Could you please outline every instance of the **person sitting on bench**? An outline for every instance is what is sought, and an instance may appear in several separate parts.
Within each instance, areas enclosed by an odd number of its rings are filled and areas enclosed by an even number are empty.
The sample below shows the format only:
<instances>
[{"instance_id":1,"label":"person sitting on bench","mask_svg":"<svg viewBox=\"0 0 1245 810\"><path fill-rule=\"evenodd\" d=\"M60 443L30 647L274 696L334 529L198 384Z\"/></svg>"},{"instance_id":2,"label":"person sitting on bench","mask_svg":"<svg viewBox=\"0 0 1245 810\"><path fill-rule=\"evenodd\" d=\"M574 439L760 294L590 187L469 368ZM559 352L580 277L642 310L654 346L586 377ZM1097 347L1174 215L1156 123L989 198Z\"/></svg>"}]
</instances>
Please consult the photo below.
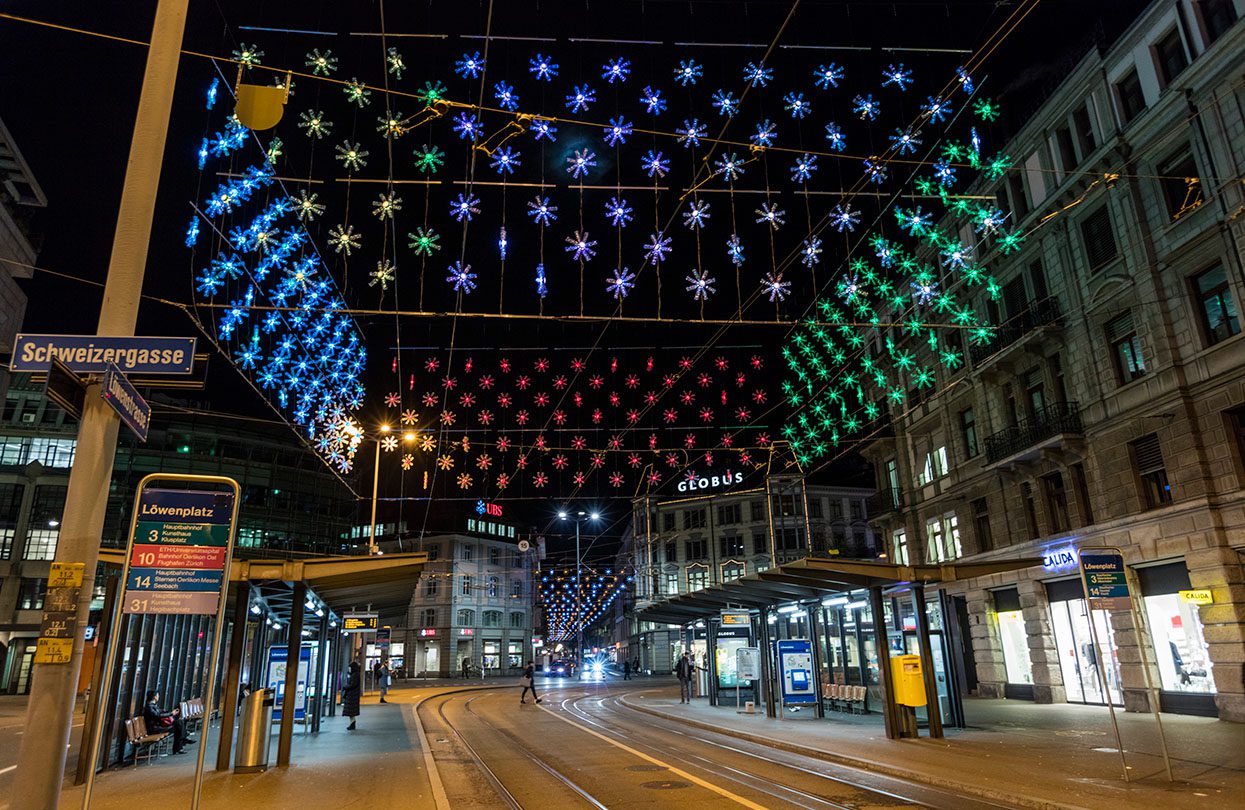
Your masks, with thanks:
<instances>
[{"instance_id":1,"label":"person sitting on bench","mask_svg":"<svg viewBox=\"0 0 1245 810\"><path fill-rule=\"evenodd\" d=\"M196 742L186 735L184 722L180 715L180 708L167 712L162 711L159 702L159 692L150 689L146 694L146 703L143 714L146 727L149 734L155 734L163 731L172 733L174 737L173 754L180 754L184 752L184 745Z\"/></svg>"}]
</instances>

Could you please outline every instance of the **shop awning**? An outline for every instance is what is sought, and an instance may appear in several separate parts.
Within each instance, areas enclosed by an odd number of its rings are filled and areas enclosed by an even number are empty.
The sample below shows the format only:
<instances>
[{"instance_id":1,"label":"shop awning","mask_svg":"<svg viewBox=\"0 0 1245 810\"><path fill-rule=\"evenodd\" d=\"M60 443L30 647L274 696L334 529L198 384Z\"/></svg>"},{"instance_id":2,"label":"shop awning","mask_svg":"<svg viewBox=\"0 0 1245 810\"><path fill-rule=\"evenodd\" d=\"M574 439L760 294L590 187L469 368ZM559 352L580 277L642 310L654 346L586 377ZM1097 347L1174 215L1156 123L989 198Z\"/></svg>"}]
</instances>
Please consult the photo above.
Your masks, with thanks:
<instances>
[{"instance_id":1,"label":"shop awning","mask_svg":"<svg viewBox=\"0 0 1245 810\"><path fill-rule=\"evenodd\" d=\"M719 585L685 594L647 606L636 613L638 620L671 624L684 624L710 616L729 608L759 608L784 603L818 600L830 595L878 586L891 589L911 584L935 585L967 580L980 576L1024 569L1042 564L1042 557L1032 557L976 562L961 562L931 565L902 565L871 561L838 559L830 557L807 557Z\"/></svg>"}]
</instances>

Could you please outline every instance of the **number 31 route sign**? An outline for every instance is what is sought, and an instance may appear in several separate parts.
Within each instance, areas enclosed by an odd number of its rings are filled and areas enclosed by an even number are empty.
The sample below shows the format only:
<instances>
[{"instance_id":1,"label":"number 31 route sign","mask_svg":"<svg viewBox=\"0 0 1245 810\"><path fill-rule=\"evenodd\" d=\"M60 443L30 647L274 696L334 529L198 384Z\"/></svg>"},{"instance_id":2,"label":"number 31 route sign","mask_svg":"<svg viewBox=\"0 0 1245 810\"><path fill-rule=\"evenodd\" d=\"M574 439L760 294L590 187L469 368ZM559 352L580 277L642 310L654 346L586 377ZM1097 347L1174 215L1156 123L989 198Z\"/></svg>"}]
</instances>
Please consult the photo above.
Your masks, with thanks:
<instances>
[{"instance_id":1,"label":"number 31 route sign","mask_svg":"<svg viewBox=\"0 0 1245 810\"><path fill-rule=\"evenodd\" d=\"M145 489L138 500L134 535L131 539L128 569L122 603L125 614L217 614L232 539L236 500L234 492L222 492L160 489Z\"/></svg>"}]
</instances>

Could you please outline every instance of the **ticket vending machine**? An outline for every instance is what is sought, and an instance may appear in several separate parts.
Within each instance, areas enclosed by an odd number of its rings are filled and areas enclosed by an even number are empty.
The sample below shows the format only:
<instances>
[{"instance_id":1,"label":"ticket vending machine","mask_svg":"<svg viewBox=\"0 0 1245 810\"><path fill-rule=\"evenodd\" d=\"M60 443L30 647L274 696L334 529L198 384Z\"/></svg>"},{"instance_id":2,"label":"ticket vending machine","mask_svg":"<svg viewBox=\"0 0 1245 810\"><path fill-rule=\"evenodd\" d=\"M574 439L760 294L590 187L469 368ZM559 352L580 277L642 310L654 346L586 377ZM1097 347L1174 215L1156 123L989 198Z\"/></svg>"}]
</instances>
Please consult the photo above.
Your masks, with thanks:
<instances>
[{"instance_id":1,"label":"ticket vending machine","mask_svg":"<svg viewBox=\"0 0 1245 810\"><path fill-rule=\"evenodd\" d=\"M777 641L778 663L782 701L784 706L807 704L813 704L817 701L811 640L805 639L791 639Z\"/></svg>"}]
</instances>

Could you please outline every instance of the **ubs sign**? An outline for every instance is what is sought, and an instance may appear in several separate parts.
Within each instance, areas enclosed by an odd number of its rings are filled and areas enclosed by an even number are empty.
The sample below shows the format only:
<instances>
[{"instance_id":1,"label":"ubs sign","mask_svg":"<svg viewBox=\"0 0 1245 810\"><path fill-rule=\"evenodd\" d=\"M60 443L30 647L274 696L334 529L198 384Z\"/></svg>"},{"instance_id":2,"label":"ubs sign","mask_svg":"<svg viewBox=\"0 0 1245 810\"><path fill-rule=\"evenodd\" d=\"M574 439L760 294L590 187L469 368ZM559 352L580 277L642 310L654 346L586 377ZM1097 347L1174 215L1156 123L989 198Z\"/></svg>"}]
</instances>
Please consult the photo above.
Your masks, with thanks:
<instances>
[{"instance_id":1,"label":"ubs sign","mask_svg":"<svg viewBox=\"0 0 1245 810\"><path fill-rule=\"evenodd\" d=\"M711 489L742 483L744 473L727 471L720 475L690 477L682 479L677 486L678 491L682 493L695 492L702 490Z\"/></svg>"}]
</instances>

